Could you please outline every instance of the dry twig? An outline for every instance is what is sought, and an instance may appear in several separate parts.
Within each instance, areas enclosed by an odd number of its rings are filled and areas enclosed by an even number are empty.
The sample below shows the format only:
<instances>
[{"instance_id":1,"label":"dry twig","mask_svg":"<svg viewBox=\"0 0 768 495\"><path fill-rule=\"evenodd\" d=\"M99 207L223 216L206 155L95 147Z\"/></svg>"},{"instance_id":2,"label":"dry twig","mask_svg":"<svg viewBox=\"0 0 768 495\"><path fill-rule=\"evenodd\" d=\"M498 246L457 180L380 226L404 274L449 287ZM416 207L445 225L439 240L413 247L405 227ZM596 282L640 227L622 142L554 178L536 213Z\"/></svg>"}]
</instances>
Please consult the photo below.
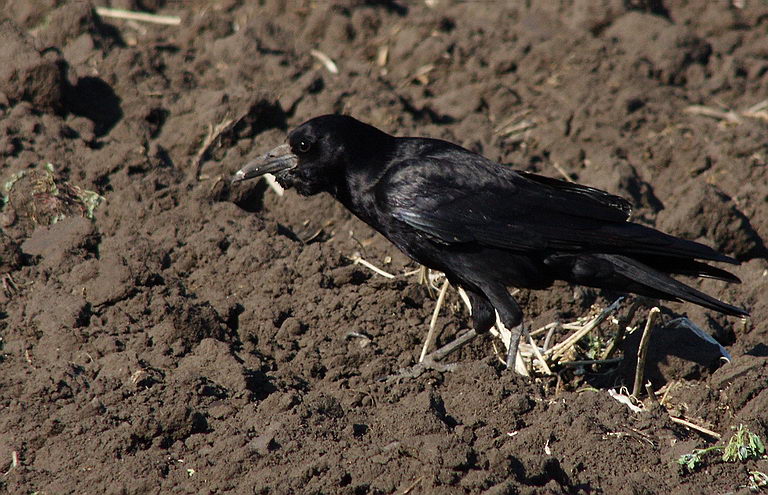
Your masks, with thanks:
<instances>
[{"instance_id":1,"label":"dry twig","mask_svg":"<svg viewBox=\"0 0 768 495\"><path fill-rule=\"evenodd\" d=\"M632 302L626 315L618 320L618 333L603 354L602 359L606 360L611 358L614 352L618 349L624 338L627 329L631 323L637 310L642 303L637 299Z\"/></svg>"},{"instance_id":2,"label":"dry twig","mask_svg":"<svg viewBox=\"0 0 768 495\"><path fill-rule=\"evenodd\" d=\"M537 358L539 362L543 372L548 375L554 375L547 363L538 346L537 346L530 333L523 327L523 333L527 338L532 349L533 355Z\"/></svg>"},{"instance_id":3,"label":"dry twig","mask_svg":"<svg viewBox=\"0 0 768 495\"><path fill-rule=\"evenodd\" d=\"M354 253L349 259L355 264L359 264L368 268L378 274L391 279L395 278L395 275L387 272L379 268L367 261L362 258L359 253Z\"/></svg>"},{"instance_id":4,"label":"dry twig","mask_svg":"<svg viewBox=\"0 0 768 495\"><path fill-rule=\"evenodd\" d=\"M676 423L687 427L719 440L722 436L720 434L702 426L693 423L685 419L676 417L670 416L670 420Z\"/></svg>"},{"instance_id":5,"label":"dry twig","mask_svg":"<svg viewBox=\"0 0 768 495\"><path fill-rule=\"evenodd\" d=\"M429 326L429 330L423 346L419 360L420 363L423 362L427 354L429 348L432 344L435 336L435 332L436 324L440 309L443 305L446 293L449 286L450 285L448 279L446 278L440 290L438 297Z\"/></svg>"},{"instance_id":6,"label":"dry twig","mask_svg":"<svg viewBox=\"0 0 768 495\"><path fill-rule=\"evenodd\" d=\"M512 142L519 142L525 140L528 133L532 128L536 127L536 123L534 120L523 118L533 111L529 109L517 113L496 127L493 132L501 137L503 141Z\"/></svg>"},{"instance_id":7,"label":"dry twig","mask_svg":"<svg viewBox=\"0 0 768 495\"><path fill-rule=\"evenodd\" d=\"M4 474L3 472L3 476L7 476L9 474L20 465L18 451L14 450L11 453L11 463L9 468Z\"/></svg>"},{"instance_id":8,"label":"dry twig","mask_svg":"<svg viewBox=\"0 0 768 495\"><path fill-rule=\"evenodd\" d=\"M731 110L724 111L716 108L699 105L692 105L685 108L684 112L695 115L700 115L726 121L737 124L739 124L743 122L740 116L735 112Z\"/></svg>"},{"instance_id":9,"label":"dry twig","mask_svg":"<svg viewBox=\"0 0 768 495\"><path fill-rule=\"evenodd\" d=\"M553 167L561 174L566 181L571 182L573 183L574 181L566 171L558 162L554 161L555 162L552 162Z\"/></svg>"},{"instance_id":10,"label":"dry twig","mask_svg":"<svg viewBox=\"0 0 768 495\"><path fill-rule=\"evenodd\" d=\"M95 10L98 15L103 17L151 23L165 25L181 25L181 19L179 16L165 15L160 15L142 12L132 11L121 9L102 7L96 7Z\"/></svg>"},{"instance_id":11,"label":"dry twig","mask_svg":"<svg viewBox=\"0 0 768 495\"><path fill-rule=\"evenodd\" d=\"M604 309L601 313L586 324L581 327L563 341L549 349L544 353L549 357L550 362L554 362L560 358L574 345L586 335L599 325L613 313L617 310L621 302L624 298L620 297L608 307ZM564 324L563 327L568 328L573 325Z\"/></svg>"},{"instance_id":12,"label":"dry twig","mask_svg":"<svg viewBox=\"0 0 768 495\"><path fill-rule=\"evenodd\" d=\"M660 312L659 307L652 307L649 313L641 339L638 350L636 370L632 395L638 398L643 385L644 371L646 362L648 345L649 345L651 332L656 319Z\"/></svg>"},{"instance_id":13,"label":"dry twig","mask_svg":"<svg viewBox=\"0 0 768 495\"><path fill-rule=\"evenodd\" d=\"M400 495L408 495L412 490L416 488L421 481L423 480L423 476L418 478L413 482L413 483L403 490Z\"/></svg>"},{"instance_id":14,"label":"dry twig","mask_svg":"<svg viewBox=\"0 0 768 495\"><path fill-rule=\"evenodd\" d=\"M750 107L742 112L743 115L750 118L754 118L768 121L768 98Z\"/></svg>"},{"instance_id":15,"label":"dry twig","mask_svg":"<svg viewBox=\"0 0 768 495\"><path fill-rule=\"evenodd\" d=\"M562 367L571 367L588 366L596 364L614 364L618 363L624 359L622 358L611 358L609 359L591 359L583 360L567 361L559 363Z\"/></svg>"},{"instance_id":16,"label":"dry twig","mask_svg":"<svg viewBox=\"0 0 768 495\"><path fill-rule=\"evenodd\" d=\"M689 114L706 116L735 124L740 124L744 123L743 117L768 121L768 99L759 102L741 111L737 111L729 109L723 110L717 108L701 105L692 105L685 108L684 111Z\"/></svg>"},{"instance_id":17,"label":"dry twig","mask_svg":"<svg viewBox=\"0 0 768 495\"><path fill-rule=\"evenodd\" d=\"M379 67L384 67L387 63L389 52L388 46L384 45L379 47L377 54L376 62Z\"/></svg>"},{"instance_id":18,"label":"dry twig","mask_svg":"<svg viewBox=\"0 0 768 495\"><path fill-rule=\"evenodd\" d=\"M338 74L339 72L338 68L334 61L326 54L316 49L310 50L310 54L314 57L332 74Z\"/></svg>"},{"instance_id":19,"label":"dry twig","mask_svg":"<svg viewBox=\"0 0 768 495\"><path fill-rule=\"evenodd\" d=\"M232 129L236 123L240 121L244 116L244 114L236 119L226 119L215 126L209 124L208 128L208 132L200 148L193 159L193 165L195 168L195 176L198 180L202 180L201 175L201 171L205 156L210 150L215 142L226 132Z\"/></svg>"}]
</instances>

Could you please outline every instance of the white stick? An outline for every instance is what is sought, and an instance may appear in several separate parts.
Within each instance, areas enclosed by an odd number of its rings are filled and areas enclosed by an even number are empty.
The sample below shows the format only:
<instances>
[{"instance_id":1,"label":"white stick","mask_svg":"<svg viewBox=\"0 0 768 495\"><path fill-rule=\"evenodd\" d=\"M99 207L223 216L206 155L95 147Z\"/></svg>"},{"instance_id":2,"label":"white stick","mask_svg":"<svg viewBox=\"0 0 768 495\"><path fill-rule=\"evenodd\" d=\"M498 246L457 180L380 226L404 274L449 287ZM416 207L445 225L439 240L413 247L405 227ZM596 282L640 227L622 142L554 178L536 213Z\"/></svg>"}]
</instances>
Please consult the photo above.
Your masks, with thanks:
<instances>
[{"instance_id":1,"label":"white stick","mask_svg":"<svg viewBox=\"0 0 768 495\"><path fill-rule=\"evenodd\" d=\"M616 310L623 299L623 297L621 297L615 301L610 306L603 310L600 314L562 342L545 351L550 357L550 359L554 360L560 357L572 346L601 323L612 313ZM563 326L567 328L567 324Z\"/></svg>"},{"instance_id":2,"label":"white stick","mask_svg":"<svg viewBox=\"0 0 768 495\"><path fill-rule=\"evenodd\" d=\"M695 424L682 418L678 418L670 416L670 420L674 422L685 426L703 433L717 439L721 438L720 434L709 429Z\"/></svg>"},{"instance_id":3,"label":"white stick","mask_svg":"<svg viewBox=\"0 0 768 495\"><path fill-rule=\"evenodd\" d=\"M163 15L159 15L141 12L131 11L120 9L101 7L96 7L95 10L98 15L102 17L116 18L118 19L131 20L150 23L166 25L181 25L181 19L179 16Z\"/></svg>"},{"instance_id":4,"label":"white stick","mask_svg":"<svg viewBox=\"0 0 768 495\"><path fill-rule=\"evenodd\" d=\"M523 326L523 332L528 339L530 344L532 348L533 353L538 360L541 364L542 369L545 374L550 375L554 374L549 367L540 350L538 346L533 339L530 333Z\"/></svg>"},{"instance_id":5,"label":"white stick","mask_svg":"<svg viewBox=\"0 0 768 495\"><path fill-rule=\"evenodd\" d=\"M359 255L355 254L350 258L355 264L359 264L364 266L377 273L387 278L394 279L396 276L379 268L367 261L361 258Z\"/></svg>"},{"instance_id":6,"label":"white stick","mask_svg":"<svg viewBox=\"0 0 768 495\"><path fill-rule=\"evenodd\" d=\"M330 73L334 74L338 74L339 72L338 68L334 61L326 54L315 49L310 50L310 54L318 60Z\"/></svg>"},{"instance_id":7,"label":"white stick","mask_svg":"<svg viewBox=\"0 0 768 495\"><path fill-rule=\"evenodd\" d=\"M274 175L267 173L263 177L268 185L278 196L282 197L284 194L284 189L277 181Z\"/></svg>"},{"instance_id":8,"label":"white stick","mask_svg":"<svg viewBox=\"0 0 768 495\"><path fill-rule=\"evenodd\" d=\"M430 346L432 345L434 338L436 324L440 309L443 304L447 290L450 284L447 278L446 278L440 290L436 304L430 321L428 334L423 345L420 357L419 362L423 362Z\"/></svg>"}]
</instances>

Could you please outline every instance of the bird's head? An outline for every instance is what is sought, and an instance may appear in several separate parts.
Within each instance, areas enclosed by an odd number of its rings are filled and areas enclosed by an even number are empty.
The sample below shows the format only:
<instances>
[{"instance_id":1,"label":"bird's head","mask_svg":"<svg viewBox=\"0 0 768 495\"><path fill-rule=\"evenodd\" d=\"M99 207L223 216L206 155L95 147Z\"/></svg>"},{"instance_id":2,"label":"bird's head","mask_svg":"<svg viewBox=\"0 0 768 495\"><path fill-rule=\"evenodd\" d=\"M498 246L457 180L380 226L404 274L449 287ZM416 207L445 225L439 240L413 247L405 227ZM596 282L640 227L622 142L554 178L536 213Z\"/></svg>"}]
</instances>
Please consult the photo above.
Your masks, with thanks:
<instances>
[{"instance_id":1,"label":"bird's head","mask_svg":"<svg viewBox=\"0 0 768 495\"><path fill-rule=\"evenodd\" d=\"M261 176L267 173L274 174L278 182L285 188L294 188L301 194L306 196L324 192L336 193L339 186L345 179L345 173L350 169L350 159L362 163L377 146L379 140L391 137L375 128L348 116L340 115L326 115L311 119L289 133L286 144L280 145L245 165L232 178L233 183Z\"/></svg>"}]
</instances>

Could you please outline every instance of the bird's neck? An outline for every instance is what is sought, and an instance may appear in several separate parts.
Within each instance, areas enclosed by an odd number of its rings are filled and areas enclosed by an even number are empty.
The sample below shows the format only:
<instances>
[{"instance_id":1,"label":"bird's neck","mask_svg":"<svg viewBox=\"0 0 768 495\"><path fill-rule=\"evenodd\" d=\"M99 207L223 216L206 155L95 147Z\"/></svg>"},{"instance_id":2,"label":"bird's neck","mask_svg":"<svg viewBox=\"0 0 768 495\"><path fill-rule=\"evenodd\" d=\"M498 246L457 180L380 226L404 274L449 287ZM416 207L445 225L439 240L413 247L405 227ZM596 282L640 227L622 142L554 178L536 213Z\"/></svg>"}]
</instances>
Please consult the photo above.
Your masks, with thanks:
<instances>
[{"instance_id":1,"label":"bird's neck","mask_svg":"<svg viewBox=\"0 0 768 495\"><path fill-rule=\"evenodd\" d=\"M332 196L354 214L362 218L370 208L373 199L370 194L366 194L367 186L364 178L356 174L350 174L345 177L345 180L336 183L334 190L330 191Z\"/></svg>"},{"instance_id":2,"label":"bird's neck","mask_svg":"<svg viewBox=\"0 0 768 495\"><path fill-rule=\"evenodd\" d=\"M336 182L333 190L329 191L333 197L348 209L352 213L366 223L378 230L378 219L375 206L376 197L374 189L378 181L376 175L365 169L355 168L350 172L345 175L344 180Z\"/></svg>"}]
</instances>

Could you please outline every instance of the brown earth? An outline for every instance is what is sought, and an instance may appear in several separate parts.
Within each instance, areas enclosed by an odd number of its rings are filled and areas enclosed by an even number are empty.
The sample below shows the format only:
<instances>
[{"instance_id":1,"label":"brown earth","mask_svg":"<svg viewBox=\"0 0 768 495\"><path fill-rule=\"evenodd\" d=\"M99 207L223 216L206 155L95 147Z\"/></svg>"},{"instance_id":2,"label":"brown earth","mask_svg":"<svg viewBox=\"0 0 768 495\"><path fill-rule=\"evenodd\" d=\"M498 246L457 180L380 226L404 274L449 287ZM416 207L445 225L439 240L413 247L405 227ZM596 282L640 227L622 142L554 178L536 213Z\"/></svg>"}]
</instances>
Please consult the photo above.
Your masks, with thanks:
<instances>
[{"instance_id":1,"label":"brown earth","mask_svg":"<svg viewBox=\"0 0 768 495\"><path fill-rule=\"evenodd\" d=\"M460 364L453 373L428 372L414 379L381 380L415 362L434 303L429 291L404 273L417 267L328 197L277 196L260 181L231 189L227 180L247 159L283 141L286 130L319 113L346 112L396 134L446 138L515 167L559 177L558 167L572 178L632 199L635 220L712 245L744 262L734 270L744 284L699 283L707 292L753 311L745 323L684 304L666 304L663 320L684 314L727 347L734 361L724 366L687 360L702 346L687 333L656 332L648 371L672 412L729 437L739 423L768 439L767 261L762 237L768 234L768 113L756 105L768 96L768 4L762 1L603 1L511 2L332 0L195 1L115 0L111 6L181 16L180 26L166 26L97 16L89 2L1 2L0 45L0 186L3 190L0 243L0 490L4 493L603 493L620 494L746 492L751 471L768 471L768 460L724 464L713 456L698 470L686 474L676 462L679 456L715 441L674 422L658 404L639 414L610 398L604 385L626 380L626 374L563 367L555 377L523 378L504 371L485 338L450 359ZM575 318L608 301L601 293L561 287L519 296L531 326ZM442 344L470 324L453 291L438 324ZM355 252L399 277L388 280L349 260ZM337 75L325 68L310 51L318 50L336 62ZM715 109L717 116L704 115L695 105Z\"/></svg>"}]
</instances>

